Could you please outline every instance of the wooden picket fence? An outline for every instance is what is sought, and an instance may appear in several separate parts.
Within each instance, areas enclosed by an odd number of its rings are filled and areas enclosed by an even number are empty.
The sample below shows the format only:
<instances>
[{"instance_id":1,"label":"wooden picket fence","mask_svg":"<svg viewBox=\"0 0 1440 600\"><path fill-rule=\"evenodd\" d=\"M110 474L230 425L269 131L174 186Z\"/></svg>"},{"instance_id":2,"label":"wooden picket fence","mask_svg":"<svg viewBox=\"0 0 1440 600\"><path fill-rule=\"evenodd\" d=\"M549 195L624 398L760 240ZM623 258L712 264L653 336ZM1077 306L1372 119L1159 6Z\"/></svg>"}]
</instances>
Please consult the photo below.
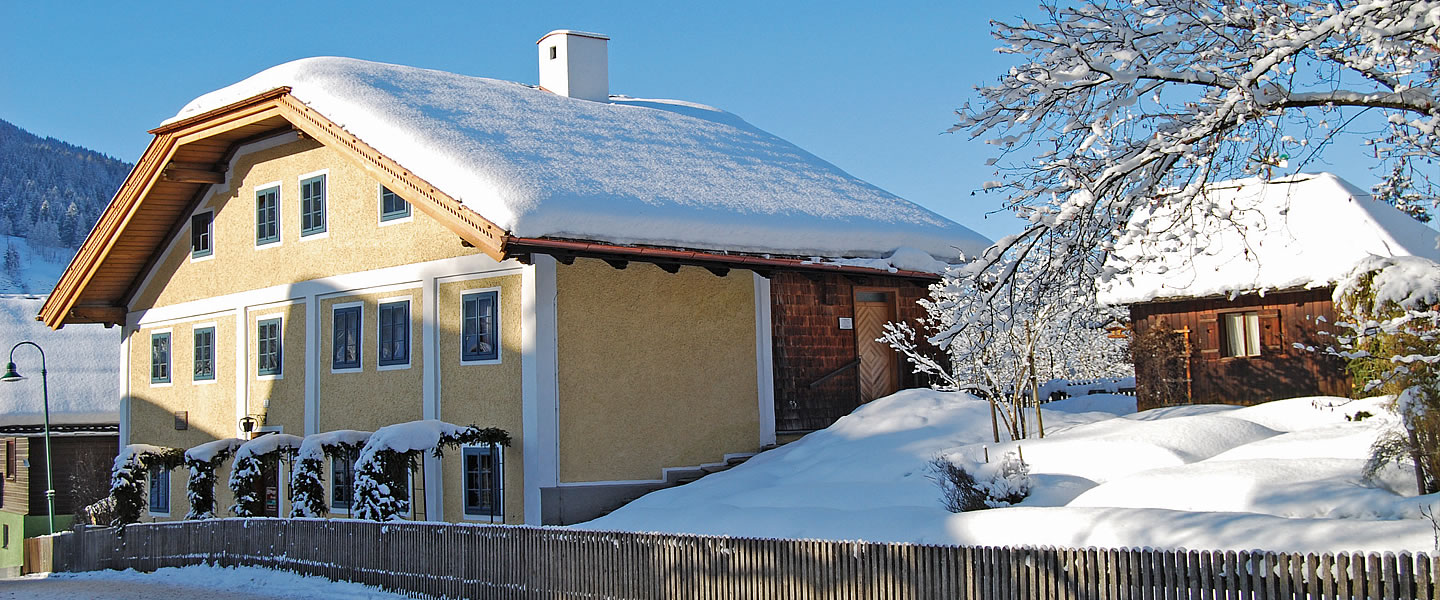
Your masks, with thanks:
<instances>
[{"instance_id":1,"label":"wooden picket fence","mask_svg":"<svg viewBox=\"0 0 1440 600\"><path fill-rule=\"evenodd\" d=\"M1073 600L1430 599L1437 597L1433 577L1440 560L1408 553L1312 555L1279 553L1130 549L1001 548L580 531L562 528L432 523L385 523L314 519L222 519L133 525L122 530L93 528L51 536L54 566L58 572L132 568L143 571L189 565L256 566L367 584L421 598L909 599L952 598L971 600L1048 599Z\"/></svg>"}]
</instances>

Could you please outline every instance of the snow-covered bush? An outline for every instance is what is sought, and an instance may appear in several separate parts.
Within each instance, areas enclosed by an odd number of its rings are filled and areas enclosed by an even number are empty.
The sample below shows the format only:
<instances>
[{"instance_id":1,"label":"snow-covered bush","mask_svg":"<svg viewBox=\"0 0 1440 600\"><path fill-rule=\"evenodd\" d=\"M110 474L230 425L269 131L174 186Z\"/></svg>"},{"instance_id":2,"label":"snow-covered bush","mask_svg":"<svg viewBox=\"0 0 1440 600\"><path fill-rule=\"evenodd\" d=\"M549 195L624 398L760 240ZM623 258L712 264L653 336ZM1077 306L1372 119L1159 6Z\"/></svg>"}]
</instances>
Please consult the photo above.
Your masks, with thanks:
<instances>
[{"instance_id":1,"label":"snow-covered bush","mask_svg":"<svg viewBox=\"0 0 1440 600\"><path fill-rule=\"evenodd\" d=\"M968 468L945 456L937 456L931 461L932 478L942 490L942 503L949 512L964 512L1009 506L1021 502L1030 492L1030 481L1028 467L1014 452L1008 452L995 464L970 464Z\"/></svg>"},{"instance_id":2,"label":"snow-covered bush","mask_svg":"<svg viewBox=\"0 0 1440 600\"><path fill-rule=\"evenodd\" d=\"M215 517L215 496L216 470L245 442L237 438L226 438L195 446L184 453L184 464L189 470L189 476L187 480L187 499L190 506L185 519L206 519Z\"/></svg>"},{"instance_id":3,"label":"snow-covered bush","mask_svg":"<svg viewBox=\"0 0 1440 600\"><path fill-rule=\"evenodd\" d=\"M360 452L355 465L354 495L351 515L356 518L383 521L395 520L399 515L409 512L410 502L409 496L393 493L407 483L402 478L414 468L416 460L426 451L439 458L444 449L473 444L483 444L508 446L511 440L508 432L497 428L464 427L436 420L423 420L385 426L374 432ZM404 466L404 470L396 469L396 465Z\"/></svg>"},{"instance_id":4,"label":"snow-covered bush","mask_svg":"<svg viewBox=\"0 0 1440 600\"><path fill-rule=\"evenodd\" d=\"M325 487L323 481L325 460L327 456L334 460L341 460L353 463L359 451L370 437L371 432L348 430L339 430L306 436L297 453L290 484L291 516L315 518L327 515Z\"/></svg>"},{"instance_id":5,"label":"snow-covered bush","mask_svg":"<svg viewBox=\"0 0 1440 600\"><path fill-rule=\"evenodd\" d=\"M247 441L236 450L232 473L228 484L234 495L235 503L230 509L236 516L249 517L263 514L265 500L260 493L259 485L265 461L282 458L291 459L303 441L299 436L288 434L279 433L266 435Z\"/></svg>"},{"instance_id":6,"label":"snow-covered bush","mask_svg":"<svg viewBox=\"0 0 1440 600\"><path fill-rule=\"evenodd\" d=\"M173 469L181 464L183 455L180 449L144 444L131 444L122 448L116 457L112 468L110 497L114 498L114 519L111 524L121 526L139 521L140 516L146 505L145 482L149 468Z\"/></svg>"},{"instance_id":7,"label":"snow-covered bush","mask_svg":"<svg viewBox=\"0 0 1440 600\"><path fill-rule=\"evenodd\" d=\"M1417 486L1422 494L1440 491L1440 309L1440 265L1420 257L1371 257L1357 265L1337 286L1333 298L1338 315L1333 334L1336 344L1323 350L1347 360L1358 391L1390 393L1396 397L1392 408L1399 414L1404 431L1381 437L1375 444L1366 473L1374 473L1386 463L1407 457L1415 465Z\"/></svg>"}]
</instances>

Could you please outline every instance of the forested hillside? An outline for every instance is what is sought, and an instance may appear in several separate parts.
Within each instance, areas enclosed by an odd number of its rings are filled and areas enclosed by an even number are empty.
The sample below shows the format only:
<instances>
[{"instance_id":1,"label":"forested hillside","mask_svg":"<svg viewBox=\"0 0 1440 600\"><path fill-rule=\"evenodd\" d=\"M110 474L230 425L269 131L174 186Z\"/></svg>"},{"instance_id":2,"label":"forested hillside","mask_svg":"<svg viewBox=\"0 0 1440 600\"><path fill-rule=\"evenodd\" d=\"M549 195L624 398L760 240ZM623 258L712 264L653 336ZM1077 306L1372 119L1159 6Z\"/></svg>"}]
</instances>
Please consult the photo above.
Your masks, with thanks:
<instances>
[{"instance_id":1,"label":"forested hillside","mask_svg":"<svg viewBox=\"0 0 1440 600\"><path fill-rule=\"evenodd\" d=\"M41 138L0 119L0 244L4 245L4 271L0 275L0 292L47 293L56 276L85 237L133 165L84 148L52 138Z\"/></svg>"}]
</instances>

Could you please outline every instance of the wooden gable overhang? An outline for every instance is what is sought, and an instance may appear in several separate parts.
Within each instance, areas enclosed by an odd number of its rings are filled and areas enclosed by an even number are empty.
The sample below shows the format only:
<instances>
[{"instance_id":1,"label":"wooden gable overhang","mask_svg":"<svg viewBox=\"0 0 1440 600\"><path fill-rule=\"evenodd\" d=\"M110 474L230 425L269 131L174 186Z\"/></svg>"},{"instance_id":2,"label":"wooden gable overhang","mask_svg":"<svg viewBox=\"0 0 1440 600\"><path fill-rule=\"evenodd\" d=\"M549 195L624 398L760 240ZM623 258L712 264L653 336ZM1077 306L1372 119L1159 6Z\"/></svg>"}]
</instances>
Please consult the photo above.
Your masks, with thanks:
<instances>
[{"instance_id":1,"label":"wooden gable overhang","mask_svg":"<svg viewBox=\"0 0 1440 600\"><path fill-rule=\"evenodd\" d=\"M36 317L56 330L68 323L122 324L131 301L148 271L157 263L169 241L175 239L211 184L224 183L229 160L240 145L293 130L340 152L381 183L410 202L412 206L455 231L461 239L497 260L503 260L504 231L293 97L284 86L202 114L169 123L150 131L155 137L79 249Z\"/></svg>"}]
</instances>

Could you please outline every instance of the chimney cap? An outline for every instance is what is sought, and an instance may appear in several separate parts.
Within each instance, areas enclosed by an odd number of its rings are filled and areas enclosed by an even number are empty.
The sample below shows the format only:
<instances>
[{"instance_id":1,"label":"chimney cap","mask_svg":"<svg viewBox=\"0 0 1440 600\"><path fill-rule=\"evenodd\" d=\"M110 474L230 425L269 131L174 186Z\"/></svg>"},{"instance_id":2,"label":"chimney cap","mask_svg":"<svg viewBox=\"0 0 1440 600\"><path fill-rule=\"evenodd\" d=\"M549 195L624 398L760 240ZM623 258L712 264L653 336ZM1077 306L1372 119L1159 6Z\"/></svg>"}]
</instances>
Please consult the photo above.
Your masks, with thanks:
<instances>
[{"instance_id":1,"label":"chimney cap","mask_svg":"<svg viewBox=\"0 0 1440 600\"><path fill-rule=\"evenodd\" d=\"M535 44L539 44L549 37L556 35L570 35L582 37L586 37L601 40L610 40L610 37L603 34L565 29L558 29L550 32L541 37Z\"/></svg>"}]
</instances>

